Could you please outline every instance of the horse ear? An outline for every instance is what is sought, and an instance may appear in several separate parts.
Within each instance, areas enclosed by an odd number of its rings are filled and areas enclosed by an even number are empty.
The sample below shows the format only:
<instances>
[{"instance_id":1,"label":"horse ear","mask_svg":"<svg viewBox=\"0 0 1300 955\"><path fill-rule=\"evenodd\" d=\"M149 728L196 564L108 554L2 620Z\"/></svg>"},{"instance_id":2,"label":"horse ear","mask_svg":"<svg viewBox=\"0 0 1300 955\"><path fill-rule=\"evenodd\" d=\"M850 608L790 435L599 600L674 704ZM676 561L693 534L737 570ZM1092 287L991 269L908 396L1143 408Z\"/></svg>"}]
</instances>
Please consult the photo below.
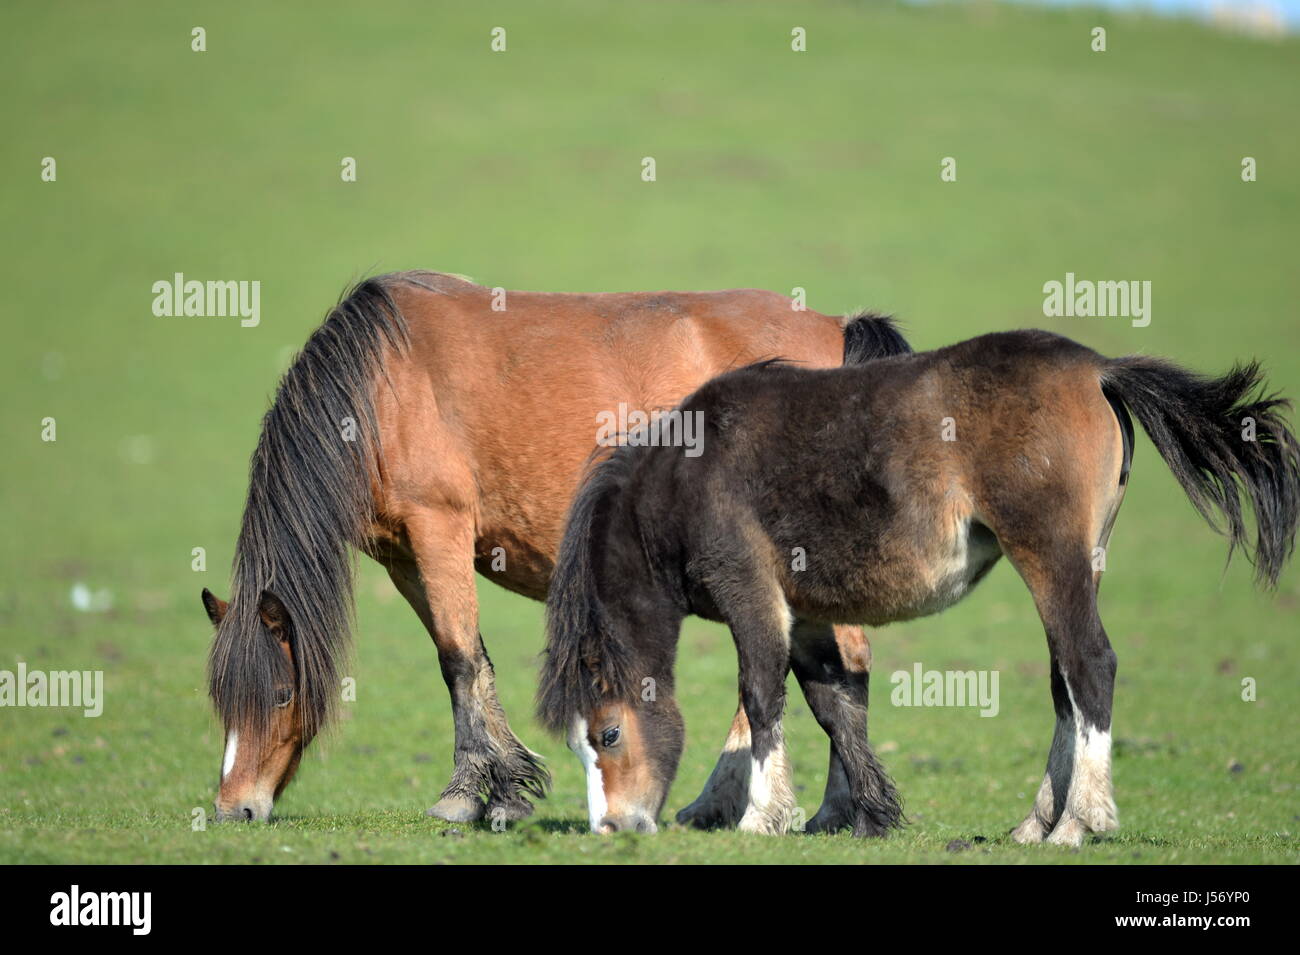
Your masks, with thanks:
<instances>
[{"instance_id":1,"label":"horse ear","mask_svg":"<svg viewBox=\"0 0 1300 955\"><path fill-rule=\"evenodd\" d=\"M228 610L228 603L215 596L208 589L204 588L201 595L202 601L208 616L214 627L219 625Z\"/></svg>"},{"instance_id":2,"label":"horse ear","mask_svg":"<svg viewBox=\"0 0 1300 955\"><path fill-rule=\"evenodd\" d=\"M258 607L259 614L265 626L282 641L288 641L290 622L289 612L281 600L274 594L268 590L264 590L260 595Z\"/></svg>"}]
</instances>

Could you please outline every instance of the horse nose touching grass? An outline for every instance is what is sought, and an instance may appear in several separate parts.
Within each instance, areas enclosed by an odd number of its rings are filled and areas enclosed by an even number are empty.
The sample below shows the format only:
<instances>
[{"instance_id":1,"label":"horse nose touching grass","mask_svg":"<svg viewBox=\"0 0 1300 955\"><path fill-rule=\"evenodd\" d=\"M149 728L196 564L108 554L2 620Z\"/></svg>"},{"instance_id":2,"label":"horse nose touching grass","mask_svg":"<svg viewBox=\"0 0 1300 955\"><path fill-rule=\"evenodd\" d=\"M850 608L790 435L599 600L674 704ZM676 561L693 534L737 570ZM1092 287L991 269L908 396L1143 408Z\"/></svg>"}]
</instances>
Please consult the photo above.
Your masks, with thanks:
<instances>
[{"instance_id":1,"label":"horse nose touching grass","mask_svg":"<svg viewBox=\"0 0 1300 955\"><path fill-rule=\"evenodd\" d=\"M272 725L272 736L259 736L247 731L242 734L233 730L229 733L222 765L222 773L215 805L217 821L267 822L271 820L274 803L295 775L304 747L290 706L286 706Z\"/></svg>"},{"instance_id":2,"label":"horse nose touching grass","mask_svg":"<svg viewBox=\"0 0 1300 955\"><path fill-rule=\"evenodd\" d=\"M654 833L658 831L656 823L647 816L638 814L634 816L606 816L601 822L597 831L603 834L609 834L627 831L642 833Z\"/></svg>"},{"instance_id":3,"label":"horse nose touching grass","mask_svg":"<svg viewBox=\"0 0 1300 955\"><path fill-rule=\"evenodd\" d=\"M304 748L299 738L292 734L258 743L254 737L239 738L239 734L232 731L229 735L215 807L217 821L270 822L276 800L294 777Z\"/></svg>"},{"instance_id":4,"label":"horse nose touching grass","mask_svg":"<svg viewBox=\"0 0 1300 955\"><path fill-rule=\"evenodd\" d=\"M249 802L234 805L229 808L223 808L220 802L216 802L216 821L221 822L270 822L272 805L268 802L253 803Z\"/></svg>"},{"instance_id":5,"label":"horse nose touching grass","mask_svg":"<svg viewBox=\"0 0 1300 955\"><path fill-rule=\"evenodd\" d=\"M268 822L276 799L293 778L310 735L304 724L294 685L295 657L292 645L292 625L287 609L275 595L264 590L257 604L261 630L258 636L273 648L271 652L278 666L270 669L269 711L262 713L260 719L229 717L216 807L216 821L249 821ZM219 631L230 615L230 606L205 589L202 594L203 603L213 625Z\"/></svg>"}]
</instances>

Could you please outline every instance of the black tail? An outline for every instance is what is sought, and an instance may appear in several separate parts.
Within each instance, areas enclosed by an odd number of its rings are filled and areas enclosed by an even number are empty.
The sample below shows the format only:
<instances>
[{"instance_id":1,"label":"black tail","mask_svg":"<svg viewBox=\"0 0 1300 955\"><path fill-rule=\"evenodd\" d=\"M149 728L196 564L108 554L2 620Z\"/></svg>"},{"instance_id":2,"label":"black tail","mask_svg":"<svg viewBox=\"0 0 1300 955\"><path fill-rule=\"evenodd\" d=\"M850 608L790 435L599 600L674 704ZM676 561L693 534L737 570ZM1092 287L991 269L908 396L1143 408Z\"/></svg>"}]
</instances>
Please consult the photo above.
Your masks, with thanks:
<instances>
[{"instance_id":1,"label":"black tail","mask_svg":"<svg viewBox=\"0 0 1300 955\"><path fill-rule=\"evenodd\" d=\"M1231 551L1240 545L1255 565L1257 581L1263 586L1274 587L1283 566L1292 553L1300 514L1300 447L1281 412L1290 408L1288 400L1263 394L1262 370L1257 362L1237 366L1221 378L1202 377L1160 359L1133 356L1107 361L1102 374L1103 389L1119 398L1136 416L1198 511L1217 530L1222 531L1213 513L1217 510L1226 519ZM1243 491L1255 515L1256 542L1248 541L1242 498Z\"/></svg>"},{"instance_id":2,"label":"black tail","mask_svg":"<svg viewBox=\"0 0 1300 955\"><path fill-rule=\"evenodd\" d=\"M843 365L859 365L875 359L909 353L913 350L900 331L894 318L865 311L844 317L843 329L844 341Z\"/></svg>"}]
</instances>

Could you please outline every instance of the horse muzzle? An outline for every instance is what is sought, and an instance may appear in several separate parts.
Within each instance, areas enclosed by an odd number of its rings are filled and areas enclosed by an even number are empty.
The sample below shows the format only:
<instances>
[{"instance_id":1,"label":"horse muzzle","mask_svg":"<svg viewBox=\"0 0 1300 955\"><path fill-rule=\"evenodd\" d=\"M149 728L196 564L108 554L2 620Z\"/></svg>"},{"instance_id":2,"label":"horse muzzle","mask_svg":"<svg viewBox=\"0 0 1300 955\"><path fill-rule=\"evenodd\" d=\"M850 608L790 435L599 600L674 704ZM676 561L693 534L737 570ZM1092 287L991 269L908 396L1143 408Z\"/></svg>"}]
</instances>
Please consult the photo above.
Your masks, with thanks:
<instances>
[{"instance_id":1,"label":"horse muzzle","mask_svg":"<svg viewBox=\"0 0 1300 955\"><path fill-rule=\"evenodd\" d=\"M243 821L248 822L269 822L272 808L272 799L253 799L239 800L227 805L223 805L219 802L215 805L217 822Z\"/></svg>"},{"instance_id":2,"label":"horse muzzle","mask_svg":"<svg viewBox=\"0 0 1300 955\"><path fill-rule=\"evenodd\" d=\"M653 818L642 812L633 812L620 814L608 814L602 818L596 831L601 834L607 834L626 831L645 833L657 833L657 826Z\"/></svg>"}]
</instances>

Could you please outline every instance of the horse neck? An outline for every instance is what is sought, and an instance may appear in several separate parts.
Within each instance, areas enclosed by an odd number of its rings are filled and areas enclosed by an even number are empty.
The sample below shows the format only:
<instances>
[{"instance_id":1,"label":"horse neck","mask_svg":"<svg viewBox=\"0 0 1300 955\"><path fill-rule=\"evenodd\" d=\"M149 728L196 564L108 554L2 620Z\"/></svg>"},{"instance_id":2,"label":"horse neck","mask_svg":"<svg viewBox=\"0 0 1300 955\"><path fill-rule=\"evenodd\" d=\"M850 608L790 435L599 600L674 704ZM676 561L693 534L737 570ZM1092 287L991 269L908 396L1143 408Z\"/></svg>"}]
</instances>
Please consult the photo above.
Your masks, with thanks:
<instances>
[{"instance_id":1,"label":"horse neck","mask_svg":"<svg viewBox=\"0 0 1300 955\"><path fill-rule=\"evenodd\" d=\"M682 622L686 614L683 599L671 582L680 578L664 555L647 552L647 546L626 512L621 518L609 521L606 549L600 570L602 597L611 630L610 638L630 659L641 674L671 680Z\"/></svg>"}]
</instances>

